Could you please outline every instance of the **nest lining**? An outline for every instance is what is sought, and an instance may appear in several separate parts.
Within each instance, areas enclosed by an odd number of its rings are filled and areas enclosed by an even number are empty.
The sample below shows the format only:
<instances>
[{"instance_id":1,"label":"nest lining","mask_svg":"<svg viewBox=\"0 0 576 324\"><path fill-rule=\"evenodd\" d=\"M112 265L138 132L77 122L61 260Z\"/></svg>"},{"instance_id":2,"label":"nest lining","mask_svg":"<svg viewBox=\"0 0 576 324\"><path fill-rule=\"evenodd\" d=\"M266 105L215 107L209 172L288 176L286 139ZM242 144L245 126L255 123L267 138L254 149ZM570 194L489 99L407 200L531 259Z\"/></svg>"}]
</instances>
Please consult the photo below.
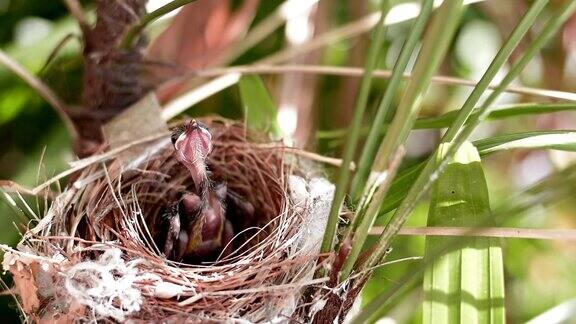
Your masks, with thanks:
<instances>
[{"instance_id":1,"label":"nest lining","mask_svg":"<svg viewBox=\"0 0 576 324\"><path fill-rule=\"evenodd\" d=\"M162 140L159 150L137 167L126 170L118 160L93 165L83 171L75 183L55 199L45 218L25 235L17 250L8 249L3 268L13 273L24 311L35 319L84 320L188 321L192 322L211 321L307 321L317 309L311 306L323 303L325 278L313 279L320 242L334 187L324 179L307 179L285 163L284 152L277 144L260 149L255 143L266 141L263 137L247 133L243 125L223 120L204 120L212 130L215 147L209 162L213 180L226 182L229 188L249 201L256 211L254 221L236 235L233 241L235 253L210 264L190 265L168 260L160 253L146 224L150 217L157 217L165 206L191 182L185 171L172 156L172 149L167 140Z\"/></svg>"}]
</instances>

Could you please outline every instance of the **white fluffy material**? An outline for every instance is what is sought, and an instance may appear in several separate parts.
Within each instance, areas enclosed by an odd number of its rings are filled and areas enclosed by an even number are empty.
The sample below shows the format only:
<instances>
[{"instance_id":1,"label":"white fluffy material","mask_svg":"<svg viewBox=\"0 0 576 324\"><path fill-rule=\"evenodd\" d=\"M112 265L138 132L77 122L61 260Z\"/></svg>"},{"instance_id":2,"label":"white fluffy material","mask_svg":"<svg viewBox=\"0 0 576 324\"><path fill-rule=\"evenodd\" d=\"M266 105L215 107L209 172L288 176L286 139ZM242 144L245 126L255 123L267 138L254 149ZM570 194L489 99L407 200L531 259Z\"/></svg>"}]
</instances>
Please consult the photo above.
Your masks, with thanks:
<instances>
[{"instance_id":1,"label":"white fluffy material","mask_svg":"<svg viewBox=\"0 0 576 324\"><path fill-rule=\"evenodd\" d=\"M106 250L96 261L86 261L76 264L66 271L65 278L65 286L69 294L79 302L87 306L95 313L96 317L104 318L109 317L119 321L124 321L127 316L134 312L138 312L143 301L141 291L136 284L145 280L157 280L157 276L140 274L136 266L138 261L125 262L121 257L122 253L120 249L111 248Z\"/></svg>"},{"instance_id":2,"label":"white fluffy material","mask_svg":"<svg viewBox=\"0 0 576 324\"><path fill-rule=\"evenodd\" d=\"M301 177L295 176L289 176L289 182L290 198L294 201L294 206L303 217L302 224L296 239L294 246L298 252L304 255L313 255L320 252L320 247L327 221L335 189L334 185L324 178L313 178L307 181Z\"/></svg>"}]
</instances>

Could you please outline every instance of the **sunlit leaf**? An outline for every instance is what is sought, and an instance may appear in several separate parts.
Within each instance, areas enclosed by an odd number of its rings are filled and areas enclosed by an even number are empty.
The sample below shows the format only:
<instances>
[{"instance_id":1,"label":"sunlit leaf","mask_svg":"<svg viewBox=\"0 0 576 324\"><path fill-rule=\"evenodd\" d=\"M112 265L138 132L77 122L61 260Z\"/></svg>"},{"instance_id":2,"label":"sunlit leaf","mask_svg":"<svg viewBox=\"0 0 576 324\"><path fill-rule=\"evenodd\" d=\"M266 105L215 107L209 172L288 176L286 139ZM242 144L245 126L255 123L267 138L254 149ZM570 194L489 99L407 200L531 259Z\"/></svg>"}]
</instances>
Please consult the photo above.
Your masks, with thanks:
<instances>
[{"instance_id":1,"label":"sunlit leaf","mask_svg":"<svg viewBox=\"0 0 576 324\"><path fill-rule=\"evenodd\" d=\"M279 138L281 134L280 129L277 123L277 109L269 93L260 77L255 75L248 75L241 78L239 84L240 95L244 111L244 116L246 124L249 128L269 133L275 138Z\"/></svg>"},{"instance_id":2,"label":"sunlit leaf","mask_svg":"<svg viewBox=\"0 0 576 324\"><path fill-rule=\"evenodd\" d=\"M1 125L10 121L18 115L23 109L28 101L31 92L29 90L22 87L14 87L3 92L3 95L0 99L0 125Z\"/></svg>"},{"instance_id":3,"label":"sunlit leaf","mask_svg":"<svg viewBox=\"0 0 576 324\"><path fill-rule=\"evenodd\" d=\"M423 323L504 323L504 286L502 253L497 238L470 238L462 248L449 251L434 260L426 270L424 276L424 294ZM432 191L432 197L427 226L475 226L489 224L491 219L488 191L478 152L471 143L464 143L447 166L434 185ZM445 246L447 238L429 236L426 240L425 258L430 258ZM442 144L438 152L440 157L447 152L448 144Z\"/></svg>"},{"instance_id":4,"label":"sunlit leaf","mask_svg":"<svg viewBox=\"0 0 576 324\"><path fill-rule=\"evenodd\" d=\"M420 13L414 23L410 32L394 65L393 71L374 118L360 157L358 161L358 169L353 178L351 189L351 195L354 200L358 199L361 192L361 188L367 180L372 164L376 155L379 144L383 139L386 128L382 127L387 118L393 115L392 102L401 84L402 76L406 69L420 38L424 31L428 21L432 8L433 2L430 0L422 1Z\"/></svg>"},{"instance_id":5,"label":"sunlit leaf","mask_svg":"<svg viewBox=\"0 0 576 324\"><path fill-rule=\"evenodd\" d=\"M364 65L364 72L354 108L354 112L351 123L349 127L349 133L347 139L347 145L344 151L342 161L342 167L339 172L336 187L327 222L323 239L321 245L321 251L326 252L331 251L334 243L334 239L337 229L341 209L348 187L351 176L349 167L353 161L357 149L361 125L367 107L372 81L372 74L380 57L381 45L386 29L384 21L393 0L383 0L380 5L381 14L378 23L373 30L371 43L366 54Z\"/></svg>"},{"instance_id":6,"label":"sunlit leaf","mask_svg":"<svg viewBox=\"0 0 576 324\"><path fill-rule=\"evenodd\" d=\"M499 151L517 149L550 149L568 151L576 151L576 131L563 130L557 131L546 131L528 132L504 135L479 140L474 142L481 156L499 152ZM391 184L389 191L380 208L380 216L396 208L405 197L411 185L416 179L424 167L424 163L420 163L403 170L397 176Z\"/></svg>"},{"instance_id":7,"label":"sunlit leaf","mask_svg":"<svg viewBox=\"0 0 576 324\"><path fill-rule=\"evenodd\" d=\"M421 49L416 60L413 70L413 78L409 81L397 108L396 113L384 138L379 144L374 160L369 169L374 176L369 176L354 183L358 191L350 193L353 201L361 197L359 208L350 225L350 231L354 231L352 246L349 254L345 261L341 272L342 278L346 278L351 272L363 246L369 229L377 217L381 202L385 197L389 188L390 181L388 181L390 174L395 174L397 165L396 160L401 153L403 144L407 139L422 106L422 98L429 90L431 78L441 63L456 31L463 11L463 4L461 0L448 0L443 3L430 21L429 27L423 37ZM374 252L361 267L366 267L370 264L375 264L377 259L386 252L386 248L378 243ZM381 174L389 174L383 178Z\"/></svg>"},{"instance_id":8,"label":"sunlit leaf","mask_svg":"<svg viewBox=\"0 0 576 324\"><path fill-rule=\"evenodd\" d=\"M542 148L569 151L576 151L576 131L568 130L558 130L556 131L542 131L518 133L494 137L476 141L475 144L481 154L489 154L498 151L524 148L525 149L540 149Z\"/></svg>"},{"instance_id":9,"label":"sunlit leaf","mask_svg":"<svg viewBox=\"0 0 576 324\"><path fill-rule=\"evenodd\" d=\"M485 121L493 121L516 117L544 114L566 111L576 111L576 104L568 103L542 104L538 103L524 103L498 107L491 110ZM453 110L436 117L426 117L418 118L415 123L413 129L436 129L449 127L455 119L459 111L457 110ZM340 142L338 140L345 137L347 133L347 129L335 129L337 130L321 131L316 132L316 138L324 140L334 140ZM379 130L381 134L384 134L389 124L382 124ZM362 136L366 136L369 130L366 126L361 131ZM471 116L477 115L476 110Z\"/></svg>"},{"instance_id":10,"label":"sunlit leaf","mask_svg":"<svg viewBox=\"0 0 576 324\"><path fill-rule=\"evenodd\" d=\"M548 104L531 103L527 104L518 104L499 107L490 111L485 121L491 121L514 117L553 113L564 111L576 111L576 105L571 103L567 104ZM442 128L450 126L454 121L459 112L458 110L453 110L437 117L423 118L418 119L415 125L416 130L417 129ZM470 115L473 117L477 115L479 111L475 111Z\"/></svg>"}]
</instances>

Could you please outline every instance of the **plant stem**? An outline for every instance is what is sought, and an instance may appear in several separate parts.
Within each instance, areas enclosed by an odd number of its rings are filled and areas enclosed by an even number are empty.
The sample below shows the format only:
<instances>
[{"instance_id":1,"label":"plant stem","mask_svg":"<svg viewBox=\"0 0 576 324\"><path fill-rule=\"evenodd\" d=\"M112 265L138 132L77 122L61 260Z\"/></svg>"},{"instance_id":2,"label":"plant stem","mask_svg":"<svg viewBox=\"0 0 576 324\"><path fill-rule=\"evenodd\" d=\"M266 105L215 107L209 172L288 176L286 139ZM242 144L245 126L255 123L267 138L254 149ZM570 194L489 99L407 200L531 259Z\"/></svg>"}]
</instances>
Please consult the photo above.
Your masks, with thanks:
<instances>
[{"instance_id":1,"label":"plant stem","mask_svg":"<svg viewBox=\"0 0 576 324\"><path fill-rule=\"evenodd\" d=\"M537 0L514 29L504 44L500 49L488 68L461 108L455 120L446 132L442 138L442 142L451 142L462 127L472 112L476 104L504 63L506 62L513 51L518 45L525 34L533 25L538 16L549 0Z\"/></svg>"},{"instance_id":2,"label":"plant stem","mask_svg":"<svg viewBox=\"0 0 576 324\"><path fill-rule=\"evenodd\" d=\"M343 265L341 272L341 280L345 280L350 275L367 238L369 231L373 224L379 210L380 204L367 204L364 208L360 209L356 214L354 219L347 232L346 235L352 239L352 247ZM400 147L391 162L387 172L383 173L383 178L379 185L379 190L374 189L369 195L362 198L365 200L381 201L392 181L395 176L399 166L405 153L404 147ZM354 225L358 222L360 222L356 229Z\"/></svg>"},{"instance_id":3,"label":"plant stem","mask_svg":"<svg viewBox=\"0 0 576 324\"><path fill-rule=\"evenodd\" d=\"M365 65L365 69L355 107L353 119L349 129L350 133L343 159L343 163L341 168L325 231L321 247L321 253L332 251L333 242L336 232L340 211L347 190L350 174L350 164L352 163L356 149L360 133L360 127L367 105L372 79L372 73L375 68L381 49L386 27L384 23L384 20L389 9L391 0L382 1L380 18L375 28L372 41L369 47Z\"/></svg>"},{"instance_id":4,"label":"plant stem","mask_svg":"<svg viewBox=\"0 0 576 324\"><path fill-rule=\"evenodd\" d=\"M64 124L73 140L76 140L79 135L75 126L67 112L67 107L50 88L29 72L17 62L0 49L0 64L5 66L29 85L33 89L52 106Z\"/></svg>"},{"instance_id":5,"label":"plant stem","mask_svg":"<svg viewBox=\"0 0 576 324\"><path fill-rule=\"evenodd\" d=\"M334 42L353 37L366 32L375 26L380 17L380 13L373 13L316 37L301 46L288 48L280 51L254 63L254 65L263 64L269 65L276 64L289 60L297 56L305 54L311 51L322 47ZM405 13L401 12L389 21L385 20L384 23L388 26L397 24L412 19L418 15L413 12ZM542 91L551 97L576 101L576 96L570 93L553 91ZM179 114L191 106L182 105L172 105L173 111L167 115ZM188 96L189 93L195 94L196 89L192 89L185 93L181 97ZM476 2L484 1L486 0L470 0L465 2L466 5ZM440 77L445 79L449 82L460 79L448 77ZM197 77L196 71L187 76ZM468 83L473 86L475 81L463 81ZM228 86L236 83L239 79L238 77L235 81L230 83ZM363 69L360 69L359 75L363 75ZM174 101L179 101L177 97ZM354 69L352 68L342 68L345 69ZM227 79L225 77L220 79Z\"/></svg>"},{"instance_id":6,"label":"plant stem","mask_svg":"<svg viewBox=\"0 0 576 324\"><path fill-rule=\"evenodd\" d=\"M367 237L369 229L373 224L378 212L381 202L385 197L391 182L387 178L394 175L398 165L393 163L394 157L402 146L413 126L421 107L422 98L426 93L430 85L430 81L444 56L460 21L460 17L463 10L462 0L445 0L432 19L431 24L423 40L422 49L419 54L414 69L414 77L407 86L406 90L402 97L396 114L379 149L372 168L372 172L364 189L359 209L360 223L357 230L353 232L352 248L344 264L340 279L344 280L350 275Z\"/></svg>"},{"instance_id":7,"label":"plant stem","mask_svg":"<svg viewBox=\"0 0 576 324\"><path fill-rule=\"evenodd\" d=\"M251 28L244 38L233 44L228 52L224 54L223 62L230 62L237 58L251 48L270 35L280 27L288 20L292 19L300 15L311 7L315 6L320 0L307 0L300 3L297 9L294 9L294 4L293 0L286 0L278 6L276 10L265 18L261 20L258 24Z\"/></svg>"},{"instance_id":8,"label":"plant stem","mask_svg":"<svg viewBox=\"0 0 576 324\"><path fill-rule=\"evenodd\" d=\"M487 120L496 120L517 117L552 113L566 111L576 111L576 104L568 103L562 103L544 104L532 103L530 104L522 104L498 106L494 107L488 116ZM421 117L416 120L413 129L439 129L449 127L457 115L458 110L451 110L448 112L436 117ZM316 137L318 140L342 140L347 134L347 129L337 129L328 131L318 131ZM389 125L388 123L381 125L380 133L384 134ZM367 127L361 129L361 135L367 135L369 130ZM473 111L472 114L477 114L477 111Z\"/></svg>"},{"instance_id":9,"label":"plant stem","mask_svg":"<svg viewBox=\"0 0 576 324\"><path fill-rule=\"evenodd\" d=\"M564 5L559 8L550 16L552 17L534 39L517 62L512 67L495 91L491 93L478 110L478 114L474 115L468 120L463 128L454 138L452 144L445 157L436 165L429 160L424 169L412 187L400 206L399 206L380 237L377 244L377 250L362 267L368 268L379 262L384 255L390 244L390 242L403 224L417 203L428 191L438 176L443 170L446 165L448 160L468 137L476 127L480 123L488 116L489 108L495 100L503 91L516 77L537 53L540 49L554 34L571 15L576 9L576 1L566 1ZM536 2L532 7L541 5L540 2Z\"/></svg>"},{"instance_id":10,"label":"plant stem","mask_svg":"<svg viewBox=\"0 0 576 324\"><path fill-rule=\"evenodd\" d=\"M382 98L373 122L368 136L358 163L358 169L353 178L351 186L350 194L352 201L358 201L363 188L367 179L379 144L382 140L383 136L379 131L381 127L385 122L390 113L390 107L402 80L405 69L420 38L432 10L433 0L425 0L422 4L420 14L416 20L395 64L385 92Z\"/></svg>"},{"instance_id":11,"label":"plant stem","mask_svg":"<svg viewBox=\"0 0 576 324\"><path fill-rule=\"evenodd\" d=\"M573 196L574 186L576 174L576 166L574 165L568 168L550 176L520 193L506 199L506 201L494 209L491 214L496 223L500 223L503 219L510 220L510 217L520 214L538 205L547 204L565 198ZM451 239L447 239L447 243L441 248L435 251L434 255L425 260L418 266L398 280L393 283L392 287L376 296L366 305L362 309L355 317L351 319L350 323L365 323L380 314L384 306L390 303L391 299L399 295L400 291L410 286L409 282L414 282L422 273L425 270L426 266L447 252L460 247L469 242L477 228L469 228L469 231L460 237ZM371 267L364 271L375 268Z\"/></svg>"},{"instance_id":12,"label":"plant stem","mask_svg":"<svg viewBox=\"0 0 576 324\"><path fill-rule=\"evenodd\" d=\"M530 239L549 240L572 241L576 241L576 230L570 229L547 229L525 228L493 227L445 227L436 226L432 227L403 227L398 233L398 235L413 236L451 236L486 237L513 239ZM369 235L380 235L384 229L383 227L373 227L370 231Z\"/></svg>"},{"instance_id":13,"label":"plant stem","mask_svg":"<svg viewBox=\"0 0 576 324\"><path fill-rule=\"evenodd\" d=\"M360 77L364 74L364 69L360 67L349 67L322 65L265 65L257 63L253 65L242 65L226 67L209 68L204 70L192 71L181 76L184 78L197 77L210 77L221 76L226 74L239 73L243 75L252 74L272 74L291 73L296 72L300 73L329 75L351 77ZM509 86L504 90L509 93L533 96L548 98L558 100L572 101L576 102L576 94L571 92L544 89L519 86ZM478 84L478 81L442 75L437 75L432 77L431 82L438 84L474 87ZM377 69L373 71L373 78L390 79L394 71ZM403 73L401 77L403 81L409 80L413 78L412 73ZM487 89L494 89L499 85L495 84L490 84Z\"/></svg>"},{"instance_id":14,"label":"plant stem","mask_svg":"<svg viewBox=\"0 0 576 324\"><path fill-rule=\"evenodd\" d=\"M76 19L81 29L81 30L85 31L88 27L89 25L83 10L82 7L78 1L79 0L63 0L63 1L71 15Z\"/></svg>"},{"instance_id":15,"label":"plant stem","mask_svg":"<svg viewBox=\"0 0 576 324\"><path fill-rule=\"evenodd\" d=\"M147 25L164 15L185 5L193 2L198 0L175 0L143 16L142 19L128 30L121 43L121 48L128 49L133 43L136 38L142 31Z\"/></svg>"}]
</instances>

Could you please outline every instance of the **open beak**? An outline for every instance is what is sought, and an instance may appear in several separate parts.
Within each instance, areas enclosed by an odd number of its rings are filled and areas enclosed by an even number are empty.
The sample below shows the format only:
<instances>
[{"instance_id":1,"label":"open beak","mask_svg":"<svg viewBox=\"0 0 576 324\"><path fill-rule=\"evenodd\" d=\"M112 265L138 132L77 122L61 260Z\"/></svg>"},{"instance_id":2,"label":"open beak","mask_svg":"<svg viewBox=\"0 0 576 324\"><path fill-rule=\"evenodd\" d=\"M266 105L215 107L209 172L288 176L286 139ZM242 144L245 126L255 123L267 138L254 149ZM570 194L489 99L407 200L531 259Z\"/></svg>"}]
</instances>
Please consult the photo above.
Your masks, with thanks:
<instances>
[{"instance_id":1,"label":"open beak","mask_svg":"<svg viewBox=\"0 0 576 324\"><path fill-rule=\"evenodd\" d=\"M188 169L197 188L202 188L207 179L206 160L212 149L212 136L207 126L192 119L183 129L176 130L172 135L172 139L176 153L176 158Z\"/></svg>"}]
</instances>

